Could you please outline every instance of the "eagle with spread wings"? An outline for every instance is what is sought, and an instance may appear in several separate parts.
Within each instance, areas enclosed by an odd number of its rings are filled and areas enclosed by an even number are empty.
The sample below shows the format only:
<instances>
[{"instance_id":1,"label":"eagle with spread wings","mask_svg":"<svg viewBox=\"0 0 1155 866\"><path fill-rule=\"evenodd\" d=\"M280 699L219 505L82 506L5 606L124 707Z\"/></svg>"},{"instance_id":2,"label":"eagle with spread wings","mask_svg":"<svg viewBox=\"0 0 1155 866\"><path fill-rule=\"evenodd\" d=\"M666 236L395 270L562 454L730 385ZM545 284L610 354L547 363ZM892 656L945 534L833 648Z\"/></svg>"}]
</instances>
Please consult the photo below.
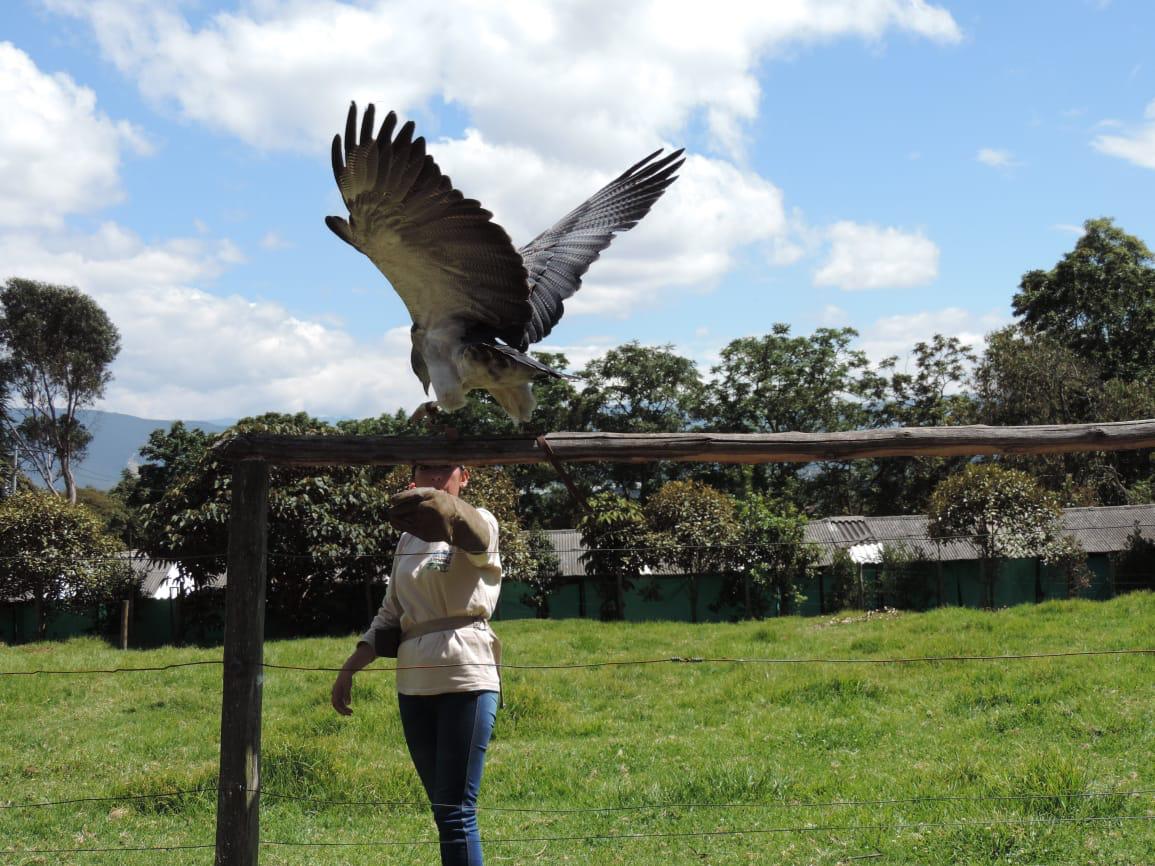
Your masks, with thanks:
<instances>
[{"instance_id":1,"label":"eagle with spread wings","mask_svg":"<svg viewBox=\"0 0 1155 866\"><path fill-rule=\"evenodd\" d=\"M530 383L537 377L564 375L526 354L528 347L546 337L564 314L564 302L580 288L582 276L618 233L634 227L674 180L684 160L680 149L663 157L661 149L638 162L525 246L516 249L507 233L476 200L465 198L427 153L424 137L415 138L412 120L397 128L397 115L390 111L374 137L375 108L368 104L357 130L357 106L350 105L344 136L335 135L332 147L333 171L350 217L327 216L326 223L336 235L369 257L400 295L413 321L411 365L428 395L431 386L436 398L417 412L460 410L470 389L486 389L516 423L528 422L536 403Z\"/></svg>"}]
</instances>

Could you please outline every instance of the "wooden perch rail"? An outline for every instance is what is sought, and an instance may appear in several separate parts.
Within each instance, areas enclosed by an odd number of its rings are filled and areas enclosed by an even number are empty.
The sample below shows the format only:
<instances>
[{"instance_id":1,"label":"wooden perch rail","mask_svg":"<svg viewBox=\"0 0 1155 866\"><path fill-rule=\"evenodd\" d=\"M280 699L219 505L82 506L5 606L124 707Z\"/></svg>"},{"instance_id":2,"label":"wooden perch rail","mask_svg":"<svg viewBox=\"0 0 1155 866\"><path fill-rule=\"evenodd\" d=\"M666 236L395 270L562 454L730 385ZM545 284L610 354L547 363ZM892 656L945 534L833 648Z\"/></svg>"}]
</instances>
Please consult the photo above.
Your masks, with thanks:
<instances>
[{"instance_id":1,"label":"wooden perch rail","mask_svg":"<svg viewBox=\"0 0 1155 866\"><path fill-rule=\"evenodd\" d=\"M831 433L728 434L707 433L633 434L557 432L545 437L558 459L567 462L639 463L657 461L736 463L802 462L900 456L945 456L995 454L1030 454L1155 448L1155 419L1094 424L1007 427L977 426L922 428L897 428ZM548 458L534 436L468 437L457 438L440 435L421 437L240 434L217 445L216 454L224 460L260 459L276 465L390 465L420 462L482 465L547 462Z\"/></svg>"}]
</instances>

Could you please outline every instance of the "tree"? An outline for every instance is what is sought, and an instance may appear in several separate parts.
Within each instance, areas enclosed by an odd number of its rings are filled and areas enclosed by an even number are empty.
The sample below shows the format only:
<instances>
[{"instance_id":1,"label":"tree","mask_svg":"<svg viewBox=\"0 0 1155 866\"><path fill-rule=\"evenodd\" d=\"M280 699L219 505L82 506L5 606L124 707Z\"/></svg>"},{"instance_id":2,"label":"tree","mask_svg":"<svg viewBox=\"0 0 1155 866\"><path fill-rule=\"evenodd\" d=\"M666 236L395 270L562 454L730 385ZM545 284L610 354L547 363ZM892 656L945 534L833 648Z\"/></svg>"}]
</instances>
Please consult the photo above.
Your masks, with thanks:
<instances>
[{"instance_id":1,"label":"tree","mask_svg":"<svg viewBox=\"0 0 1155 866\"><path fill-rule=\"evenodd\" d=\"M1000 425L1091 423L1150 417L1155 413L1155 378L1133 380L1103 379L1099 366L1049 334L1032 332L1020 326L1011 326L988 334L986 350L973 375L977 417L981 423ZM1059 493L1065 503L1075 505L1119 504L1145 500L1152 472L1149 451L1111 452L1090 452L1006 458L1006 465L1029 472L1047 488Z\"/></svg>"},{"instance_id":2,"label":"tree","mask_svg":"<svg viewBox=\"0 0 1155 866\"><path fill-rule=\"evenodd\" d=\"M885 377L877 380L878 390L868 401L871 426L934 427L974 423L974 398L966 390L969 367L976 359L972 351L957 338L935 334L929 343L920 341L913 349L913 371L897 370L897 359L887 359L880 365ZM866 514L901 514L922 513L935 486L965 463L966 458L893 457L872 461L873 477L863 479L862 500Z\"/></svg>"},{"instance_id":3,"label":"tree","mask_svg":"<svg viewBox=\"0 0 1155 866\"><path fill-rule=\"evenodd\" d=\"M982 423L1003 425L1084 423L1095 420L1097 396L1102 377L1099 367L1049 334L1032 332L1019 326L1012 325L988 334L984 353L973 374L978 418Z\"/></svg>"},{"instance_id":4,"label":"tree","mask_svg":"<svg viewBox=\"0 0 1155 866\"><path fill-rule=\"evenodd\" d=\"M100 519L83 507L68 503L58 496L38 490L17 492L0 503L0 598L29 598L34 602L38 637L43 640L51 613L62 605L91 603L122 597L135 587L135 575L118 541L105 534Z\"/></svg>"},{"instance_id":5,"label":"tree","mask_svg":"<svg viewBox=\"0 0 1155 866\"><path fill-rule=\"evenodd\" d=\"M1061 511L1056 496L1044 489L1026 473L989 463L973 464L942 482L933 492L927 514L929 536L934 539L969 538L979 550L986 606L993 609L999 564L1002 560L1038 556L1048 560L1062 545L1059 519Z\"/></svg>"},{"instance_id":6,"label":"tree","mask_svg":"<svg viewBox=\"0 0 1155 866\"><path fill-rule=\"evenodd\" d=\"M1035 270L1025 273L1011 305L1027 330L1052 337L1098 367L1103 378L1133 380L1155 372L1155 258L1145 243L1116 226L1110 218L1086 220L1083 235L1050 271Z\"/></svg>"},{"instance_id":7,"label":"tree","mask_svg":"<svg viewBox=\"0 0 1155 866\"><path fill-rule=\"evenodd\" d=\"M19 442L21 458L29 462L48 486L53 489L58 477L63 479L68 500L76 502L76 485L72 465L82 457L92 436L78 419L77 412L101 397L112 373L108 369L120 350L120 335L101 307L78 289L11 277L0 294L0 344L4 350L3 381L10 397L23 402L16 414L6 413L5 424Z\"/></svg>"},{"instance_id":8,"label":"tree","mask_svg":"<svg viewBox=\"0 0 1155 866\"><path fill-rule=\"evenodd\" d=\"M851 328L820 328L809 336L791 336L789 324L776 323L768 335L735 339L721 351L721 362L712 369L712 381L705 390L701 408L702 421L713 431L732 433L759 432L824 432L859 429L868 425L871 415L868 401L882 385L864 352L850 348L858 333ZM809 501L828 513L860 511L856 491L862 486L855 479L858 468L846 463L825 463L819 471L794 464L765 464L754 467L720 467L706 477L718 487L740 496L750 492L769 492L790 497L798 503Z\"/></svg>"},{"instance_id":9,"label":"tree","mask_svg":"<svg viewBox=\"0 0 1155 866\"><path fill-rule=\"evenodd\" d=\"M878 561L876 591L879 597L871 607L882 608L889 606L899 609L923 609L929 600L924 596L928 573L933 573L934 564L921 558L917 550L902 541L889 541L881 545Z\"/></svg>"},{"instance_id":10,"label":"tree","mask_svg":"<svg viewBox=\"0 0 1155 866\"><path fill-rule=\"evenodd\" d=\"M724 574L734 571L738 561L734 545L740 533L733 498L700 481L686 480L666 482L646 503L644 511L651 533L651 566L671 565L687 576L692 622L697 622L698 614L697 578L709 574Z\"/></svg>"},{"instance_id":11,"label":"tree","mask_svg":"<svg viewBox=\"0 0 1155 866\"><path fill-rule=\"evenodd\" d=\"M575 503L553 467L547 464L517 464L506 467L519 492L518 512L524 523L553 528L566 528L574 526L580 512L580 506ZM558 379L544 376L534 383L534 392L538 402L530 423L534 431L576 431L588 429L582 420L579 394L572 378ZM571 369L568 359L561 353L533 352L532 356L548 366L568 375ZM591 487L604 475L604 468L588 471L571 467L580 481Z\"/></svg>"},{"instance_id":12,"label":"tree","mask_svg":"<svg viewBox=\"0 0 1155 866\"><path fill-rule=\"evenodd\" d=\"M538 618L548 618L550 613L550 597L559 585L560 571L560 560L549 538L542 529L536 527L525 533L531 563L530 572L521 579L528 588L520 597L521 602L534 609Z\"/></svg>"},{"instance_id":13,"label":"tree","mask_svg":"<svg viewBox=\"0 0 1155 866\"><path fill-rule=\"evenodd\" d=\"M764 616L776 607L780 614L791 614L801 599L800 582L816 565L819 553L804 540L807 517L793 504L762 494L752 494L738 499L736 513L745 565L742 583L743 599L749 616Z\"/></svg>"},{"instance_id":14,"label":"tree","mask_svg":"<svg viewBox=\"0 0 1155 866\"><path fill-rule=\"evenodd\" d=\"M1125 550L1110 554L1115 567L1115 585L1117 590L1127 592L1138 590L1155 590L1155 543L1150 536L1150 529L1145 535L1142 528L1137 522L1128 538L1128 545Z\"/></svg>"},{"instance_id":15,"label":"tree","mask_svg":"<svg viewBox=\"0 0 1155 866\"><path fill-rule=\"evenodd\" d=\"M700 401L702 385L695 363L677 354L673 346L649 347L631 341L588 363L578 375L584 386L577 398L577 429L623 433L679 432L697 425L695 411ZM587 464L575 468L574 476L594 490L610 487L623 494L637 490L644 499L665 482L689 473L684 466L650 463L646 464Z\"/></svg>"},{"instance_id":16,"label":"tree","mask_svg":"<svg viewBox=\"0 0 1155 866\"><path fill-rule=\"evenodd\" d=\"M131 549L134 518L133 512L124 500L110 492L103 491L90 486L79 487L77 504L83 506L98 517L106 533L120 540L127 548Z\"/></svg>"},{"instance_id":17,"label":"tree","mask_svg":"<svg viewBox=\"0 0 1155 866\"><path fill-rule=\"evenodd\" d=\"M270 472L268 518L269 608L298 633L316 633L361 623L332 592L339 584L363 588L367 612L375 610L380 599L375 597L373 584L389 575L397 534L388 523L389 496L404 489L410 480L410 467L366 467L340 466L322 470L309 467L273 467ZM154 431L141 453L143 460L136 478L122 482L118 489L139 514L139 548L155 561L177 564L181 579L200 589L223 571L228 539L232 465L217 460L211 446L227 437L247 433L330 435L346 431L302 413L294 415L272 413L242 420L223 434L211 436L177 422L167 431ZM506 574L514 580L528 572L530 560L525 540L521 536L516 512L517 488L501 469L474 469L465 496L472 504L489 509L497 518L502 531L501 552ZM373 426L371 420L359 423L362 433Z\"/></svg>"},{"instance_id":18,"label":"tree","mask_svg":"<svg viewBox=\"0 0 1155 866\"><path fill-rule=\"evenodd\" d=\"M580 519L577 527L586 550L581 557L587 573L598 580L598 589L602 599L600 614L603 620L624 619L624 594L649 565L647 525L642 510L635 502L608 492L592 495L588 501L589 509Z\"/></svg>"},{"instance_id":19,"label":"tree","mask_svg":"<svg viewBox=\"0 0 1155 866\"><path fill-rule=\"evenodd\" d=\"M386 482L387 470L368 467L335 467L323 470L306 467L274 467L270 473L268 517L269 608L299 633L330 631L336 625L353 627L348 610L334 599L333 587L338 583L365 586L367 607L372 606L371 581L386 576L397 535L389 525L387 515L390 494L404 487L404 481ZM167 433L156 431L141 454L145 457L135 491L129 494L129 501L139 503L141 534L139 548L155 561L176 564L183 579L201 588L224 570L231 496L232 465L218 460L209 446L227 436L255 432L292 435L336 433L332 426L305 415L270 414L242 420L218 437L176 425Z\"/></svg>"},{"instance_id":20,"label":"tree","mask_svg":"<svg viewBox=\"0 0 1155 866\"><path fill-rule=\"evenodd\" d=\"M518 513L518 491L509 472L503 467L472 467L470 471L470 483L461 496L475 506L484 508L493 513L498 522L500 531L500 553L505 577L512 580L525 580L533 574L537 566L526 537L521 531L521 523ZM402 489L404 485L391 484L388 490L390 494ZM410 467L406 466L394 471L410 475Z\"/></svg>"}]
</instances>

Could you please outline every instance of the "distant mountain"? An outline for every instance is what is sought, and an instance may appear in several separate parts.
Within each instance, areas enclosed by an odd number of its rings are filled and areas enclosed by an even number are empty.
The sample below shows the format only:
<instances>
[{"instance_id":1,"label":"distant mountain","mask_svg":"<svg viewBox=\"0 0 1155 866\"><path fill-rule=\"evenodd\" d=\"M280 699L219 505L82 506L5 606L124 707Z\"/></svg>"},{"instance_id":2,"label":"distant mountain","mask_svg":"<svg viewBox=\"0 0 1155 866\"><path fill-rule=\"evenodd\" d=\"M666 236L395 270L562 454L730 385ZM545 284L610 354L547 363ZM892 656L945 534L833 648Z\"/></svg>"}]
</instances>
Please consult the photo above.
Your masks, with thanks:
<instances>
[{"instance_id":1,"label":"distant mountain","mask_svg":"<svg viewBox=\"0 0 1155 866\"><path fill-rule=\"evenodd\" d=\"M139 460L139 448L146 443L150 433L159 428L167 430L174 421L141 418L125 414L92 410L84 410L78 414L81 421L93 435L86 459L75 468L77 484L107 491L119 481L122 470ZM229 422L213 421L184 421L186 426L198 428L208 433L222 432L229 426Z\"/></svg>"}]
</instances>

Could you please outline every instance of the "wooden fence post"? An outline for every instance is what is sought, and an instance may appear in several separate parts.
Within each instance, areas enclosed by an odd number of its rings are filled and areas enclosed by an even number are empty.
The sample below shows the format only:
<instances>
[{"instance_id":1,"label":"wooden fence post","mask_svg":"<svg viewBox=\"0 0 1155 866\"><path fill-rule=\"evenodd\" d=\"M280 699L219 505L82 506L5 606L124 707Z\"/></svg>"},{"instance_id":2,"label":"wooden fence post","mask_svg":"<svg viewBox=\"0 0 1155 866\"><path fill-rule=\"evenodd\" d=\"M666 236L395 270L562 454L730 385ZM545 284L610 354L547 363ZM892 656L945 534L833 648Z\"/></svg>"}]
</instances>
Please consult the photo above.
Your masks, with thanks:
<instances>
[{"instance_id":1,"label":"wooden fence post","mask_svg":"<svg viewBox=\"0 0 1155 866\"><path fill-rule=\"evenodd\" d=\"M233 468L228 550L219 783L215 866L256 866L258 861L261 713L263 676L267 527L268 466L265 460L239 460Z\"/></svg>"}]
</instances>

